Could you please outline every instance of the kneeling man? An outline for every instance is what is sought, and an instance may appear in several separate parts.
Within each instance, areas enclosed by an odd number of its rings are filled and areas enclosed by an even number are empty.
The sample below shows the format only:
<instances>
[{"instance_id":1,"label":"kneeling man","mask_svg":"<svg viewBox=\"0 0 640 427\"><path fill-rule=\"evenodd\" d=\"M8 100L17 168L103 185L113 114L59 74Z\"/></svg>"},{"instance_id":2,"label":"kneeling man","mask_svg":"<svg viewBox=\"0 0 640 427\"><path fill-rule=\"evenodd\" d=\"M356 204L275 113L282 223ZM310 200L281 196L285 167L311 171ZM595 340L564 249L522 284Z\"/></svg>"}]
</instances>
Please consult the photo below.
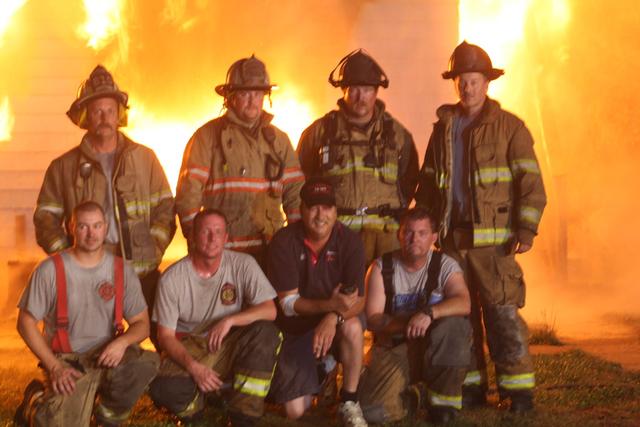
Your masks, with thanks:
<instances>
[{"instance_id":1,"label":"kneeling man","mask_svg":"<svg viewBox=\"0 0 640 427\"><path fill-rule=\"evenodd\" d=\"M47 378L45 383L35 380L30 383L14 420L17 425L50 426L88 426L94 413L98 425L115 426L125 421L134 405L157 372L159 359L156 353L142 350L137 344L149 336L149 316L139 280L131 266L104 249L104 242L107 230L104 211L97 202L81 202L73 209L70 225L74 243L72 248L51 256L36 267L19 303L18 331L28 346L40 361ZM38 325L39 320L44 320L44 336L40 332ZM99 404L93 409L96 392L100 395ZM129 326L125 332L121 321L125 318Z\"/></svg>"},{"instance_id":2,"label":"kneeling man","mask_svg":"<svg viewBox=\"0 0 640 427\"><path fill-rule=\"evenodd\" d=\"M320 386L316 366L318 360L335 351L343 369L343 383L338 411L345 426L366 426L357 398L357 392L363 356L363 327L359 316L364 306L364 248L359 236L337 220L336 198L333 187L325 178L311 178L301 189L301 205L302 221L291 224L277 232L268 248L268 274L278 294L280 308L277 322L285 336L282 350L275 375L270 399L277 403L283 403L288 417L294 419L302 416L311 403L311 396L319 392Z\"/></svg>"},{"instance_id":3,"label":"kneeling man","mask_svg":"<svg viewBox=\"0 0 640 427\"><path fill-rule=\"evenodd\" d=\"M272 322L277 315L274 300L276 294L254 258L249 255L223 249L228 237L226 219L222 212L214 209L205 209L196 215L192 228L194 246L192 252L168 268L161 277L152 318L158 322L158 340L163 351L163 360L158 376L151 385L150 393L156 405L165 407L185 423L202 417L205 404L204 394L230 388L229 416L232 426L253 425L263 413L264 399L268 392L281 341L280 333Z\"/></svg>"},{"instance_id":4,"label":"kneeling man","mask_svg":"<svg viewBox=\"0 0 640 427\"><path fill-rule=\"evenodd\" d=\"M366 280L367 286L366 311L368 327L374 334L374 344L368 355L370 362L361 381L361 402L365 417L370 422L387 422L401 419L425 400L431 421L435 423L445 423L454 418L461 406L461 390L470 356L471 336L469 320L465 317L470 313L470 298L460 267L453 259L431 248L438 236L433 220L425 210L416 208L408 211L402 219L398 233L401 249L386 254L371 265Z\"/></svg>"}]
</instances>

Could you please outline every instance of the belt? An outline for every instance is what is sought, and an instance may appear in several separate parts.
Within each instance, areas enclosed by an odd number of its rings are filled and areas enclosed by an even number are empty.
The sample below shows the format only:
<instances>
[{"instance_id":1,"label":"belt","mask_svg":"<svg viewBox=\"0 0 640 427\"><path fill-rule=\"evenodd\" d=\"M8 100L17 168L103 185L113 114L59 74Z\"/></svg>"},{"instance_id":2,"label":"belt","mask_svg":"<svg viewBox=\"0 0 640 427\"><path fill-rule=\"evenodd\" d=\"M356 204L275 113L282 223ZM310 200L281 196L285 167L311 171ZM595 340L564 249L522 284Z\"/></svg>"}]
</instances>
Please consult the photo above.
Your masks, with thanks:
<instances>
[{"instance_id":1,"label":"belt","mask_svg":"<svg viewBox=\"0 0 640 427\"><path fill-rule=\"evenodd\" d=\"M357 208L337 208L338 215L353 215L358 216L373 215L377 215L382 217L387 216L397 217L407 210L404 208L392 208L388 204L384 205L381 205L377 207L370 208L366 206Z\"/></svg>"}]
</instances>

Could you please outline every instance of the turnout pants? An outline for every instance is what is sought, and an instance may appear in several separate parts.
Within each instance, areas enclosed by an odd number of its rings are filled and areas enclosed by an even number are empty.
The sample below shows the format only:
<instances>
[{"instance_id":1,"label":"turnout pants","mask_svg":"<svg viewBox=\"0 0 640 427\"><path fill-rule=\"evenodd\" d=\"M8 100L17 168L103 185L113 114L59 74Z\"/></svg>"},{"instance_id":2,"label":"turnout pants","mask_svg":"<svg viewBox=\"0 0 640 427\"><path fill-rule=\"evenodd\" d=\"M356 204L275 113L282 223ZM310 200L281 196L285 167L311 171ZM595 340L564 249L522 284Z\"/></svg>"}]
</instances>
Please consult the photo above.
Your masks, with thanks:
<instances>
[{"instance_id":1,"label":"turnout pants","mask_svg":"<svg viewBox=\"0 0 640 427\"><path fill-rule=\"evenodd\" d=\"M75 392L68 396L57 394L51 389L49 380L44 394L33 401L31 407L24 410L30 425L35 426L61 427L76 426L89 426L92 414L95 413L97 423L117 426L127 420L134 405L156 374L159 364L159 358L156 353L143 350L136 346L130 346L126 350L121 362L116 368L100 368L95 365L101 351L94 351L82 354L70 353L62 354L58 356L66 364L84 373L76 382ZM94 409L97 394L98 402Z\"/></svg>"},{"instance_id":2,"label":"turnout pants","mask_svg":"<svg viewBox=\"0 0 640 427\"><path fill-rule=\"evenodd\" d=\"M360 402L365 417L369 423L380 423L397 421L405 417L410 409L407 400L407 388L412 384L424 382L427 389L427 397L426 402L429 407L442 406L460 409L462 401L462 387L470 357L471 337L471 328L467 317L452 316L436 320L430 328L425 338L409 340L393 347L375 343L367 355L369 361L360 383Z\"/></svg>"},{"instance_id":3,"label":"turnout pants","mask_svg":"<svg viewBox=\"0 0 640 427\"><path fill-rule=\"evenodd\" d=\"M215 353L209 352L207 338L197 336L187 336L181 340L189 354L201 363L211 368L225 381L231 381L229 411L256 418L263 414L265 397L269 390L274 369L282 340L282 335L272 322L258 321L246 326L232 329L224 339L221 348ZM199 390L189 373L168 357L163 359L159 374L150 386L150 394L155 404L166 408L180 418L188 418L202 411L205 405L204 396Z\"/></svg>"},{"instance_id":4,"label":"turnout pants","mask_svg":"<svg viewBox=\"0 0 640 427\"><path fill-rule=\"evenodd\" d=\"M363 242L365 253L365 260L367 266L374 260L381 256L385 253L393 251L400 247L397 237L397 227L389 227L389 230L381 230L363 229L360 231L360 235Z\"/></svg>"},{"instance_id":5,"label":"turnout pants","mask_svg":"<svg viewBox=\"0 0 640 427\"><path fill-rule=\"evenodd\" d=\"M495 365L498 390L501 400L515 393L531 393L535 385L533 365L528 346L528 327L517 311L525 304L525 286L522 269L516 261L515 256L506 254L503 246L472 248L470 232L454 230L445 240L443 247L445 253L454 258L463 268L471 297L471 315L474 341L471 361L464 386L475 385L486 391L487 387L486 365L483 342L485 328L490 355Z\"/></svg>"}]
</instances>

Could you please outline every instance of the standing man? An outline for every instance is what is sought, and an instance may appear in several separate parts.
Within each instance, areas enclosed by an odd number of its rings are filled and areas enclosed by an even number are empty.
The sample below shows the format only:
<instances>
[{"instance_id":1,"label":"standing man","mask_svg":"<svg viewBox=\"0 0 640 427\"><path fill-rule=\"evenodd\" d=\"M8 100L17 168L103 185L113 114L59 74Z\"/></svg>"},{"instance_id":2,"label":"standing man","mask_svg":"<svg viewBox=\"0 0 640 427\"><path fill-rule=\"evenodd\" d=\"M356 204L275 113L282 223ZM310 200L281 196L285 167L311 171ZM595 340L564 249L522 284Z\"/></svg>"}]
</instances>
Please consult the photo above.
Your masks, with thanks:
<instances>
[{"instance_id":1,"label":"standing man","mask_svg":"<svg viewBox=\"0 0 640 427\"><path fill-rule=\"evenodd\" d=\"M197 214L193 222L193 247L190 254L168 268L161 277L153 316L158 323L158 336L164 359L157 378L151 385L150 393L155 403L166 408L186 423L201 418L205 404L204 394L230 388L229 416L232 426L252 426L263 413L264 399L267 394L282 339L273 322L276 316L275 292L257 263L251 256L223 249L228 238L226 219L219 210L205 209Z\"/></svg>"},{"instance_id":2,"label":"standing man","mask_svg":"<svg viewBox=\"0 0 640 427\"><path fill-rule=\"evenodd\" d=\"M80 144L53 161L47 170L40 192L34 217L37 242L49 255L73 245L69 223L73 208L83 201L92 200L101 205L104 210L108 224L105 249L130 261L141 281L146 302L151 308L159 275L158 268L163 255L175 232L174 199L162 167L151 149L132 141L117 129L127 124L128 94L119 90L110 73L99 64L79 89L77 98L72 104L67 114L73 123L87 131Z\"/></svg>"},{"instance_id":3,"label":"standing man","mask_svg":"<svg viewBox=\"0 0 640 427\"><path fill-rule=\"evenodd\" d=\"M368 328L374 333L374 344L367 358L370 362L361 381L361 402L366 419L370 422L382 423L399 421L412 410L406 398L422 388L409 385L424 382L427 388L425 398L417 394L419 404L425 399L431 422L439 424L451 421L462 406L462 386L469 362L471 342L471 329L467 316L470 311L470 298L460 267L453 259L431 248L438 237L436 224L425 209L415 208L408 211L401 220L399 235L401 249L384 255L371 265L367 277L366 315Z\"/></svg>"},{"instance_id":4,"label":"standing man","mask_svg":"<svg viewBox=\"0 0 640 427\"><path fill-rule=\"evenodd\" d=\"M357 393L363 354L363 326L359 316L364 306L364 255L361 241L356 234L337 221L336 197L332 185L322 178L312 178L306 182L301 191L302 221L289 225L277 233L269 246L268 259L268 275L278 294L279 307L277 323L284 333L284 342L274 377L270 400L284 404L286 415L293 420L302 416L310 405L312 396L320 390L316 361L335 351L343 368L343 383L338 411L345 426L367 426L358 402Z\"/></svg>"},{"instance_id":5,"label":"standing man","mask_svg":"<svg viewBox=\"0 0 640 427\"><path fill-rule=\"evenodd\" d=\"M545 191L530 132L519 118L501 108L499 103L487 97L489 83L503 74L503 70L493 68L491 60L484 50L465 41L454 50L449 63L449 70L443 73L444 79L452 79L460 101L454 105L443 105L437 111L438 119L430 139L421 173L416 203L430 210L441 222L440 243L444 251L456 259L463 268L472 298L472 317L475 350L463 393L463 406L480 405L486 403L487 378L483 347L483 321L487 332L487 341L496 369L499 394L502 401L510 400L510 409L516 413L533 409L534 372L527 341L528 334L527 325L517 312L525 303L525 289L522 271L514 256L531 250L546 201Z\"/></svg>"},{"instance_id":6,"label":"standing man","mask_svg":"<svg viewBox=\"0 0 640 427\"><path fill-rule=\"evenodd\" d=\"M19 302L18 331L27 345L38 359L46 375L46 385L35 379L26 389L24 399L17 411L14 420L19 426L88 426L93 412L99 425L116 426L126 421L133 407L157 372L159 359L156 353L142 350L137 344L149 336L149 316L138 278L129 264L104 249L104 241L109 229L105 214L100 204L91 201L78 204L72 211L69 229L73 236L74 247L51 256L36 267ZM99 404L93 409L96 391L100 396ZM44 320L44 335L40 330L37 323ZM122 323L123 317L129 326L125 332Z\"/></svg>"},{"instance_id":7,"label":"standing man","mask_svg":"<svg viewBox=\"0 0 640 427\"><path fill-rule=\"evenodd\" d=\"M289 223L300 219L298 195L304 178L287 135L270 123L274 117L263 110L264 97L271 94L272 85L263 62L253 56L235 61L228 71L226 83L216 87L216 92L224 98L224 106L228 109L224 115L207 123L196 131L186 146L177 189L176 204L184 235L189 241L194 217L201 208L213 208L221 210L229 221L229 240L226 247L253 255L262 266L264 261L266 246L273 235L284 223L281 204Z\"/></svg>"},{"instance_id":8,"label":"standing man","mask_svg":"<svg viewBox=\"0 0 640 427\"><path fill-rule=\"evenodd\" d=\"M365 248L365 257L367 264L379 256L398 247L397 234L399 217L413 199L418 173L418 160L417 151L411 134L385 110L385 104L377 98L379 87L388 88L389 82L386 75L379 65L361 48L344 57L329 76L329 81L333 86L342 88L343 96L337 101L338 109L330 112L307 128L302 135L297 149L300 163L306 177L322 176L331 180L335 189L339 220L355 231L360 232ZM334 77L334 72L340 67L338 81Z\"/></svg>"}]
</instances>

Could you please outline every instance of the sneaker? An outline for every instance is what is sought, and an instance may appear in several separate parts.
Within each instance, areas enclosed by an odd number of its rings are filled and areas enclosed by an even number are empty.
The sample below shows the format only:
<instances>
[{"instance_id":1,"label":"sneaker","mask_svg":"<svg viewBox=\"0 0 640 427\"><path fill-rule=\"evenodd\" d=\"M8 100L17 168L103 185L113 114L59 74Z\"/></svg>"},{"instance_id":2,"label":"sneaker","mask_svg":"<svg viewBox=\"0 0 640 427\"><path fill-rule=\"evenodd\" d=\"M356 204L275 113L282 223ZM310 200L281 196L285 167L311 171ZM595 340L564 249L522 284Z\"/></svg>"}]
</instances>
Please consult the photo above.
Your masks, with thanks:
<instances>
[{"instance_id":1,"label":"sneaker","mask_svg":"<svg viewBox=\"0 0 640 427\"><path fill-rule=\"evenodd\" d=\"M16 410L13 421L16 426L25 427L29 425L29 419L27 412L32 406L33 401L43 395L45 387L42 381L34 379L29 383L24 392L23 400L22 401Z\"/></svg>"},{"instance_id":2,"label":"sneaker","mask_svg":"<svg viewBox=\"0 0 640 427\"><path fill-rule=\"evenodd\" d=\"M367 427L368 425L364 417L360 406L358 402L351 401L341 402L338 408L338 412L342 420L342 425L346 427Z\"/></svg>"}]
</instances>

